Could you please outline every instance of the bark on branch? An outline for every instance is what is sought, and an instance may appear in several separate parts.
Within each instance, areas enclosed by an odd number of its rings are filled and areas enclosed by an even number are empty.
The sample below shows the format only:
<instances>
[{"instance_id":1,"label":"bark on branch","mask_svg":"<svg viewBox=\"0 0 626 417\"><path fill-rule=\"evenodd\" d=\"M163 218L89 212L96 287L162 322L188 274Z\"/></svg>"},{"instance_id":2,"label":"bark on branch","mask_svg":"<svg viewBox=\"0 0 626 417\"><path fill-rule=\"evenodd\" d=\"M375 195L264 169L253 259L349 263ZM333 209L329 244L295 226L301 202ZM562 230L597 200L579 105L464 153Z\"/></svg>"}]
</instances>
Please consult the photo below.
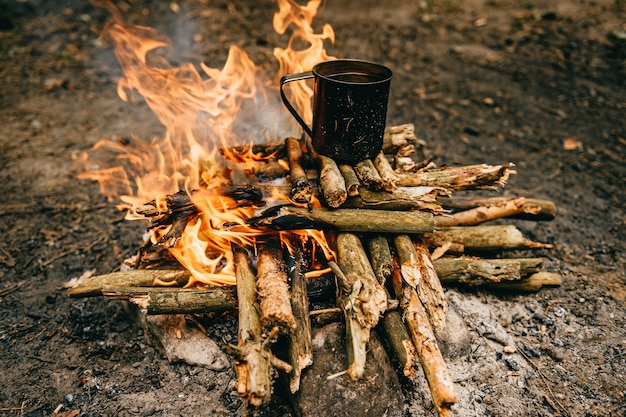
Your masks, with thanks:
<instances>
[{"instance_id":1,"label":"bark on branch","mask_svg":"<svg viewBox=\"0 0 626 417\"><path fill-rule=\"evenodd\" d=\"M320 208L309 210L302 208L285 205L271 208L267 210L259 216L249 219L249 224L254 227L281 230L312 229L335 229L340 231L359 232L400 233L421 233L435 230L433 215L429 213L416 211L390 211L359 209L342 209L332 210Z\"/></svg>"},{"instance_id":2,"label":"bark on branch","mask_svg":"<svg viewBox=\"0 0 626 417\"><path fill-rule=\"evenodd\" d=\"M339 303L344 312L347 336L348 375L354 380L360 379L363 375L365 369L366 355L366 347L370 337L370 330L375 327L387 307L387 297L384 289L377 280L359 238L352 234L342 233L337 236L337 245L338 267L335 272L341 284Z\"/></svg>"}]
</instances>

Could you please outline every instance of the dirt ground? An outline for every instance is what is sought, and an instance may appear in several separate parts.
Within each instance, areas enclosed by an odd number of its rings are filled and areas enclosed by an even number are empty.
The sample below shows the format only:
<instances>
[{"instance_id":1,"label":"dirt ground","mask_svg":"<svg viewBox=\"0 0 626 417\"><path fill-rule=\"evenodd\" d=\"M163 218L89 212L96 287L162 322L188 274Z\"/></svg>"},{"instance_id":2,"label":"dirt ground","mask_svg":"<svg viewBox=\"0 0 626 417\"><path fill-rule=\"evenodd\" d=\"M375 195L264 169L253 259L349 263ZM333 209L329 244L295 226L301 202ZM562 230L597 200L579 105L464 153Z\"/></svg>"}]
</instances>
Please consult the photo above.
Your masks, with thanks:
<instances>
[{"instance_id":1,"label":"dirt ground","mask_svg":"<svg viewBox=\"0 0 626 417\"><path fill-rule=\"evenodd\" d=\"M437 0L417 2L340 0L323 3L315 24L331 23L337 41L328 47L330 55L381 62L394 70L388 124L413 123L437 164L516 163L518 174L512 177L503 194L552 199L558 208L554 222L516 222L531 239L554 244L556 248L536 254L548 258L547 270L563 275L563 286L529 294L504 294L448 289L448 299L461 313L472 337L470 350L446 357L459 394L455 415L626 416L626 201L626 2L619 0L581 1ZM145 225L123 220L124 214L100 194L97 184L77 179L72 158L102 138L155 137L164 131L143 101L123 102L116 95L116 80L122 75L109 44L98 39L109 13L84 1L0 0L0 183L4 199L0 204L0 367L0 416L51 416L112 416L242 415L247 411L231 388L235 377L231 368L220 371L168 362L151 346L120 303L100 299L72 300L60 288L62 284L91 270L108 274L137 250ZM271 61L274 46L285 46L287 36L274 33L271 24L276 5L269 1L236 2L199 0L168 2L129 0L119 5L129 22L154 27L171 38L175 47L169 53L174 63L191 62L221 67L231 44L242 46L256 63ZM406 415L435 415L423 381L403 381ZM523 354L503 352L502 332L519 347ZM229 327L221 322L210 333L227 341ZM286 414L283 407L268 414Z\"/></svg>"}]
</instances>

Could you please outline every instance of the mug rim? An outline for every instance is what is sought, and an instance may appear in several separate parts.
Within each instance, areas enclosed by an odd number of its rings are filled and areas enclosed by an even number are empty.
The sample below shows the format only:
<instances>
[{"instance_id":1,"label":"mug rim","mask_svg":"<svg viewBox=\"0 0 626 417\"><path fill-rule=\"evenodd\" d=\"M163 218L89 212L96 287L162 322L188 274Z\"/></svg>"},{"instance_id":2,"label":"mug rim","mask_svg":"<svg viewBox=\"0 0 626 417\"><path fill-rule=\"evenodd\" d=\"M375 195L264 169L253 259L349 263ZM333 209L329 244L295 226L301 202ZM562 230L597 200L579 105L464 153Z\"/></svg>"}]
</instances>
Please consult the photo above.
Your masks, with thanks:
<instances>
[{"instance_id":1,"label":"mug rim","mask_svg":"<svg viewBox=\"0 0 626 417\"><path fill-rule=\"evenodd\" d=\"M324 61L317 64L311 69L314 75L330 82L351 85L372 85L381 84L389 82L393 74L392 70L383 65L364 60L352 59L339 59L335 60ZM366 82L355 82L335 79L330 77L331 74L324 74L320 73L320 68L333 65L334 64L338 65L345 64L356 64L361 66L361 68L374 68L379 71L375 73L371 72L365 72L366 75L376 75L383 78ZM338 74L342 72L333 72L332 75Z\"/></svg>"}]
</instances>

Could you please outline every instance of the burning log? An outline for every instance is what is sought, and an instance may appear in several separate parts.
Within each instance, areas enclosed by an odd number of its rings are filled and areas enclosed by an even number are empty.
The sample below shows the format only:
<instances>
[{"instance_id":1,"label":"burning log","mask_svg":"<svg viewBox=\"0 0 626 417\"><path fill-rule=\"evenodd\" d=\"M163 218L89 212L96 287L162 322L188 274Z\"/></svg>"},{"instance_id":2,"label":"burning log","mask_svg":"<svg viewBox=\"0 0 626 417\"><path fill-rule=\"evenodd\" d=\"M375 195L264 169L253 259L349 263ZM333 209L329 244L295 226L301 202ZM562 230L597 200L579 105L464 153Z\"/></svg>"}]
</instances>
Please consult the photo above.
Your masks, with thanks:
<instances>
[{"instance_id":1,"label":"burning log","mask_svg":"<svg viewBox=\"0 0 626 417\"><path fill-rule=\"evenodd\" d=\"M523 236L522 232L518 228L513 225L481 225L470 227L451 227L424 234L421 239L431 248L441 247L450 243L457 244L456 248L461 252L471 251L488 252L507 250L530 249L551 249L553 245L531 241Z\"/></svg>"},{"instance_id":2,"label":"burning log","mask_svg":"<svg viewBox=\"0 0 626 417\"><path fill-rule=\"evenodd\" d=\"M353 167L347 164L340 164L339 167L340 172L344 179L348 195L348 197L354 197L359 195L360 182L355 171Z\"/></svg>"},{"instance_id":3,"label":"burning log","mask_svg":"<svg viewBox=\"0 0 626 417\"><path fill-rule=\"evenodd\" d=\"M379 191L384 189L384 182L374 164L370 159L366 159L357 163L354 167L356 173L358 178L363 186L369 189Z\"/></svg>"},{"instance_id":4,"label":"burning log","mask_svg":"<svg viewBox=\"0 0 626 417\"><path fill-rule=\"evenodd\" d=\"M493 166L484 164L458 167L451 167L445 166L438 169L404 174L399 174L398 186L433 186L444 187L454 191L474 189L495 189L505 186L510 175L516 172L510 169L515 165L511 163Z\"/></svg>"},{"instance_id":5,"label":"burning log","mask_svg":"<svg viewBox=\"0 0 626 417\"><path fill-rule=\"evenodd\" d=\"M395 190L398 177L394 171L391 165L384 154L381 150L374 159L373 163L380 176L382 180L382 184L384 191L391 192Z\"/></svg>"},{"instance_id":6,"label":"burning log","mask_svg":"<svg viewBox=\"0 0 626 417\"><path fill-rule=\"evenodd\" d=\"M242 162L248 160L250 155L254 155L256 160L266 159L271 157L278 158L284 157L285 151L284 143L278 142L273 143L251 144L223 149L220 149L220 153L226 158L234 162Z\"/></svg>"},{"instance_id":7,"label":"burning log","mask_svg":"<svg viewBox=\"0 0 626 417\"><path fill-rule=\"evenodd\" d=\"M541 211L541 207L526 204L525 197L520 198L496 201L488 205L473 208L450 215L443 215L437 216L436 221L438 227L462 226L477 225L492 220L524 213L524 214L535 215Z\"/></svg>"},{"instance_id":8,"label":"burning log","mask_svg":"<svg viewBox=\"0 0 626 417\"><path fill-rule=\"evenodd\" d=\"M357 232L402 233L417 233L432 232L434 228L434 219L431 213L416 211L390 211L359 209L342 209L332 210L321 208L315 208L311 210L287 205L271 207L259 216L247 220L252 227L282 230L313 229L335 229L340 231Z\"/></svg>"},{"instance_id":9,"label":"burning log","mask_svg":"<svg viewBox=\"0 0 626 417\"><path fill-rule=\"evenodd\" d=\"M237 308L236 288L232 286L214 287L208 289L186 288L142 287L141 288L104 286L101 291L104 296L126 300L138 306L141 311L149 315L166 314L187 314L229 311Z\"/></svg>"},{"instance_id":10,"label":"burning log","mask_svg":"<svg viewBox=\"0 0 626 417\"><path fill-rule=\"evenodd\" d=\"M381 329L402 370L403 374L408 378L412 378L415 370L415 348L412 343L401 314L398 310L387 310L383 316ZM368 249L372 267L378 281L384 286L387 279L391 278L393 271L393 259L387 238L379 235L370 240L368 244ZM389 293L385 290L388 300L388 305L391 300Z\"/></svg>"},{"instance_id":11,"label":"burning log","mask_svg":"<svg viewBox=\"0 0 626 417\"><path fill-rule=\"evenodd\" d=\"M386 127L383 139L383 144L382 149L384 153L395 153L400 149L406 147L411 142L418 141L414 131L414 124L410 123L394 126Z\"/></svg>"},{"instance_id":12,"label":"burning log","mask_svg":"<svg viewBox=\"0 0 626 417\"><path fill-rule=\"evenodd\" d=\"M274 357L270 349L279 334L274 329L267 334L262 333L261 318L256 298L257 285L255 276L248 263L248 255L246 251L238 247L234 250L235 267L237 280L237 296L239 304L238 325L238 346L229 345L227 351L236 359L235 368L238 380L237 389L238 395L247 399L251 405L258 407L269 402L272 390L272 367L276 367L288 373L292 370L292 366Z\"/></svg>"},{"instance_id":13,"label":"burning log","mask_svg":"<svg viewBox=\"0 0 626 417\"><path fill-rule=\"evenodd\" d=\"M187 270L128 270L81 279L68 289L68 296L72 298L78 298L96 296L101 296L104 287L145 287L158 285L171 286L182 286L187 284L191 275Z\"/></svg>"},{"instance_id":14,"label":"burning log","mask_svg":"<svg viewBox=\"0 0 626 417\"><path fill-rule=\"evenodd\" d=\"M398 254L402 276L405 282L415 289L423 306L427 312L431 323L437 333L441 332L445 329L447 309L448 308L444 292L426 246L421 243L414 243L408 235L399 235L394 238L394 244Z\"/></svg>"},{"instance_id":15,"label":"burning log","mask_svg":"<svg viewBox=\"0 0 626 417\"><path fill-rule=\"evenodd\" d=\"M288 137L285 141L285 146L287 150L291 181L291 197L296 202L310 204L313 195L312 186L308 179L306 174L300 163L300 160L302 156L302 151L300 143L296 138Z\"/></svg>"},{"instance_id":16,"label":"burning log","mask_svg":"<svg viewBox=\"0 0 626 417\"><path fill-rule=\"evenodd\" d=\"M337 247L338 265L331 262L334 267L334 271L340 281L341 289L338 302L343 310L346 323L348 368L347 372L351 379L356 380L362 377L365 369L366 349L370 336L370 330L377 325L380 317L387 308L387 298L385 291L376 278L359 238L352 234L342 233L337 236Z\"/></svg>"},{"instance_id":17,"label":"burning log","mask_svg":"<svg viewBox=\"0 0 626 417\"><path fill-rule=\"evenodd\" d=\"M454 258L445 258L434 260L433 263L434 267L442 282L446 284L463 284L471 286L487 285L492 284L503 284L503 289L507 283L516 283L527 278L536 273L540 272L543 262L542 258L485 259Z\"/></svg>"},{"instance_id":18,"label":"burning log","mask_svg":"<svg viewBox=\"0 0 626 417\"><path fill-rule=\"evenodd\" d=\"M524 198L520 213L514 213L509 217L532 220L552 220L555 218L556 210L555 204L551 201L531 198ZM438 203L447 209L458 210L468 210L482 207L486 207L504 203L513 199L505 197L447 197L438 198Z\"/></svg>"},{"instance_id":19,"label":"burning log","mask_svg":"<svg viewBox=\"0 0 626 417\"><path fill-rule=\"evenodd\" d=\"M313 361L313 351L311 331L311 325L309 317L309 302L307 292L307 280L304 273L304 261L302 251L296 248L288 261L288 269L291 280L291 303L292 309L297 325L289 334L289 361L292 367L289 386L292 394L298 391L300 387L300 383L301 373L303 369L311 365Z\"/></svg>"},{"instance_id":20,"label":"burning log","mask_svg":"<svg viewBox=\"0 0 626 417\"><path fill-rule=\"evenodd\" d=\"M277 326L282 333L287 334L296 328L296 322L292 310L290 301L289 288L286 270L279 244L275 238L268 238L267 240L258 243L257 289L260 301L260 319L265 328L270 330Z\"/></svg>"}]
</instances>

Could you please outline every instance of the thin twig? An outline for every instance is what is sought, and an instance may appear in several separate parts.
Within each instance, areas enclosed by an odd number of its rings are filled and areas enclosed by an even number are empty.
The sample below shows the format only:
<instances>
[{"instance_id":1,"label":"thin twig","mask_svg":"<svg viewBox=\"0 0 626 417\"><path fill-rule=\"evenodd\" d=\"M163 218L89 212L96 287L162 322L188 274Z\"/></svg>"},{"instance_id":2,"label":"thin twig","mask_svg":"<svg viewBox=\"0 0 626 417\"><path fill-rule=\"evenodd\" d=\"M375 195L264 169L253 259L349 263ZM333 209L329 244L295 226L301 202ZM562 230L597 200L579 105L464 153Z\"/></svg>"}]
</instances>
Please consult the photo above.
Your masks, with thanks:
<instances>
[{"instance_id":1,"label":"thin twig","mask_svg":"<svg viewBox=\"0 0 626 417\"><path fill-rule=\"evenodd\" d=\"M560 403L551 389L547 381L547 379L541 370L522 350L517 347L517 344L514 344L515 348L518 353L535 369L541 378L552 399L561 409L563 413L568 414L568 410Z\"/></svg>"}]
</instances>

